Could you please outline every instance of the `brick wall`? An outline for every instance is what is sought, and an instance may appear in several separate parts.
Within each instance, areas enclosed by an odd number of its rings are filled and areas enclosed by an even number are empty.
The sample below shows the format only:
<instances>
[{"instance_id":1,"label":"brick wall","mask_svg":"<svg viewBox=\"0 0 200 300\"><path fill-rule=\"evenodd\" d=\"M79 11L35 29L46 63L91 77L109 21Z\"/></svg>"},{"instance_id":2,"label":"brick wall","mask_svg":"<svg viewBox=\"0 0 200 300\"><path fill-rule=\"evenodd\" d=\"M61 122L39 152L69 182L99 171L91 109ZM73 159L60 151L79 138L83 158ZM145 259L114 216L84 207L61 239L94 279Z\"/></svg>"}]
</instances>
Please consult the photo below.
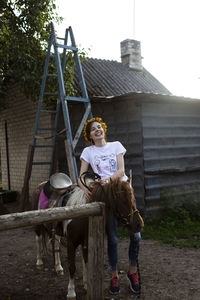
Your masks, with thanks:
<instances>
[{"instance_id":1,"label":"brick wall","mask_svg":"<svg viewBox=\"0 0 200 300\"><path fill-rule=\"evenodd\" d=\"M33 135L37 109L37 105L20 93L17 85L13 85L9 90L7 100L8 108L4 109L0 108L0 146L2 174L2 185L3 189L8 189L8 183L6 149L5 122L7 122L8 144L8 150L10 170L10 189L20 192L23 186L24 177L27 158L28 148L29 144L31 144ZM30 183L30 192L32 192L34 187L40 182L48 177L49 166L33 166L33 168ZM46 149L43 151L35 152L34 160L49 161L50 150ZM40 126L47 127L51 127L51 118L48 114L41 118L41 122ZM51 143L49 140L44 143Z\"/></svg>"}]
</instances>

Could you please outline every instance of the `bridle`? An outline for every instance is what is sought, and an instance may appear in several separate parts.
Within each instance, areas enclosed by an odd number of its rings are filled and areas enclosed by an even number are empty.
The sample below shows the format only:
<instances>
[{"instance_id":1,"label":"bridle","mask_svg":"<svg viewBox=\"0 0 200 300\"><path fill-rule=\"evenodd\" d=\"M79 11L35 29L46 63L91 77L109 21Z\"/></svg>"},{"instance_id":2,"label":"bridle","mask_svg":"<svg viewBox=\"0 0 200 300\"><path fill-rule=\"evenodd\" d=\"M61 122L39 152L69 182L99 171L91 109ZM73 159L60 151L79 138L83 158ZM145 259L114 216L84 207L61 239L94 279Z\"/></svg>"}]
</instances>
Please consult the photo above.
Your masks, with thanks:
<instances>
[{"instance_id":1,"label":"bridle","mask_svg":"<svg viewBox=\"0 0 200 300\"><path fill-rule=\"evenodd\" d=\"M125 226L130 225L131 221L136 213L138 213L140 212L136 209L131 208L131 213L128 214L127 217L124 217L119 215L118 217L122 225Z\"/></svg>"},{"instance_id":2,"label":"bridle","mask_svg":"<svg viewBox=\"0 0 200 300\"><path fill-rule=\"evenodd\" d=\"M131 205L131 212L126 216L121 215L118 211L115 212L116 216L119 221L123 226L127 226L130 225L131 221L133 220L134 214L139 213L139 211ZM117 198L116 195L112 189L112 195L115 201L116 201Z\"/></svg>"}]
</instances>

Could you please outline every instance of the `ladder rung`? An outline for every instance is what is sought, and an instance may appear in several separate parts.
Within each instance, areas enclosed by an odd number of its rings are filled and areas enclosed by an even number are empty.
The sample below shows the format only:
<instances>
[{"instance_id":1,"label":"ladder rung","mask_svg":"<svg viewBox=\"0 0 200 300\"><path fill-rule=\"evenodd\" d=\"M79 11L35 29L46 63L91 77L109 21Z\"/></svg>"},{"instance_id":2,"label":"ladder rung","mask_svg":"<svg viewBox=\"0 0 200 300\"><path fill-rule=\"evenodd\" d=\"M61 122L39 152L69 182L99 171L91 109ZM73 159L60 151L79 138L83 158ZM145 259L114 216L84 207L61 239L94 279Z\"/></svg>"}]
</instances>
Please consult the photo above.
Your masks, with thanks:
<instances>
[{"instance_id":1,"label":"ladder rung","mask_svg":"<svg viewBox=\"0 0 200 300\"><path fill-rule=\"evenodd\" d=\"M54 146L52 145L35 145L35 148L52 148Z\"/></svg>"},{"instance_id":2,"label":"ladder rung","mask_svg":"<svg viewBox=\"0 0 200 300\"><path fill-rule=\"evenodd\" d=\"M45 92L44 95L49 96L57 96L58 98L58 94L57 93Z\"/></svg>"},{"instance_id":3,"label":"ladder rung","mask_svg":"<svg viewBox=\"0 0 200 300\"><path fill-rule=\"evenodd\" d=\"M51 162L32 162L33 165L47 165L51 164Z\"/></svg>"},{"instance_id":4,"label":"ladder rung","mask_svg":"<svg viewBox=\"0 0 200 300\"><path fill-rule=\"evenodd\" d=\"M42 113L51 113L49 114L53 113L51 114L56 114L57 111L47 110L41 110Z\"/></svg>"},{"instance_id":5,"label":"ladder rung","mask_svg":"<svg viewBox=\"0 0 200 300\"><path fill-rule=\"evenodd\" d=\"M58 40L65 40L65 38L57 37Z\"/></svg>"},{"instance_id":6,"label":"ladder rung","mask_svg":"<svg viewBox=\"0 0 200 300\"><path fill-rule=\"evenodd\" d=\"M42 130L49 131L47 130L51 131L55 131L57 129L53 128L38 128L38 130Z\"/></svg>"},{"instance_id":7,"label":"ladder rung","mask_svg":"<svg viewBox=\"0 0 200 300\"><path fill-rule=\"evenodd\" d=\"M57 42L56 46L61 48L68 49L73 51L77 51L79 50L75 47L65 45L61 44L58 44Z\"/></svg>"},{"instance_id":8,"label":"ladder rung","mask_svg":"<svg viewBox=\"0 0 200 300\"><path fill-rule=\"evenodd\" d=\"M47 74L48 77L57 77L57 74Z\"/></svg>"},{"instance_id":9,"label":"ladder rung","mask_svg":"<svg viewBox=\"0 0 200 300\"><path fill-rule=\"evenodd\" d=\"M67 96L66 98L65 96L65 100L75 101L84 102L89 102L89 99L88 98L84 98L74 97Z\"/></svg>"}]
</instances>

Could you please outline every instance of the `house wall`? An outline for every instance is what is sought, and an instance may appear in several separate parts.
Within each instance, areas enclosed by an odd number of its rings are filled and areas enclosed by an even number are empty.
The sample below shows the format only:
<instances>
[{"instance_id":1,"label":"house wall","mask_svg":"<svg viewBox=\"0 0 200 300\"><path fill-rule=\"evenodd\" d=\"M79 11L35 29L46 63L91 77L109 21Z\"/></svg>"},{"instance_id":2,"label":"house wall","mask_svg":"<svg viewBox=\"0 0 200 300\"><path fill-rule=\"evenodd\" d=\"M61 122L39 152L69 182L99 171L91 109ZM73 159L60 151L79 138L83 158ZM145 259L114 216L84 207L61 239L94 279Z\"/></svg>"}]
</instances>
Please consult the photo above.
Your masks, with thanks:
<instances>
[{"instance_id":1,"label":"house wall","mask_svg":"<svg viewBox=\"0 0 200 300\"><path fill-rule=\"evenodd\" d=\"M156 212L161 205L162 201L166 200L181 199L185 198L190 199L199 198L200 186L200 102L181 100L178 101L158 102L143 102L142 107L143 139L144 149L144 158L145 196L147 211Z\"/></svg>"},{"instance_id":2,"label":"house wall","mask_svg":"<svg viewBox=\"0 0 200 300\"><path fill-rule=\"evenodd\" d=\"M140 98L136 94L125 97L121 96L117 98L92 101L92 111L94 116L101 116L108 125L107 137L109 141L119 140L127 150L125 157L126 174L128 175L131 168L133 175L133 185L139 209L155 212L160 208L162 200L186 197L190 199L195 197L199 200L200 164L200 102L196 101L178 100L163 101L157 97L153 98L147 96ZM7 121L11 190L21 192L23 185L28 148L32 141L37 109L37 105L25 98L19 91L15 85L9 91L7 100L9 108L0 110L0 143L3 189L8 189L5 131L5 121ZM33 166L29 189L31 193L38 183L49 178L49 166ZM69 106L73 135L79 125L84 112L84 105L74 104ZM58 145L57 154L59 171L68 172L64 145L65 133L58 137ZM51 151L46 147L43 151L40 147L35 153L34 161L49 161ZM46 115L41 118L41 127L51 127L52 121L50 115ZM80 154L85 144L82 136L75 151ZM39 143L51 143L51 139L41 139ZM78 172L80 167L80 159L77 155ZM65 128L61 117L60 129Z\"/></svg>"},{"instance_id":3,"label":"house wall","mask_svg":"<svg viewBox=\"0 0 200 300\"><path fill-rule=\"evenodd\" d=\"M8 184L6 150L5 127L5 121L7 121L8 143L8 148L10 171L10 189L14 191L21 192L23 184L27 157L29 144L31 144L33 135L37 108L38 105L29 100L19 92L17 85L13 85L9 90L7 99L8 107L7 109L0 109L0 146L1 156L2 178L2 186L4 190L8 189ZM48 177L48 170L46 166L40 167L35 166L34 165L30 182L30 192L32 192L34 187L40 182ZM36 153L35 158L37 160L44 160L49 158L49 152L46 148L44 152ZM48 127L51 123L51 119L48 115L40 120L44 127Z\"/></svg>"}]
</instances>

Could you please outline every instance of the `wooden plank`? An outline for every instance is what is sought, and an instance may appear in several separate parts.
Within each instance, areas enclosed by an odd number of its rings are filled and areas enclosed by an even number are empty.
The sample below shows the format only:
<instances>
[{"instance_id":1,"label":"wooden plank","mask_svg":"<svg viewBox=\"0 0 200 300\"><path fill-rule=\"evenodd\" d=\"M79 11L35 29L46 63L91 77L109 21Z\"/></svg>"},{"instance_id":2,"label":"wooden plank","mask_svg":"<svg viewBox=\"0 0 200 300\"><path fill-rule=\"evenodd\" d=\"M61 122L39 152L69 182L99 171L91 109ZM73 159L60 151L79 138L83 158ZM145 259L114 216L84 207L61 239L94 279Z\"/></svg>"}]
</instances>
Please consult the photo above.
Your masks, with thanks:
<instances>
[{"instance_id":1,"label":"wooden plank","mask_svg":"<svg viewBox=\"0 0 200 300\"><path fill-rule=\"evenodd\" d=\"M103 216L93 216L89 218L89 223L88 246L88 261L87 284L87 300L104 300L104 238L105 224L105 220L104 216L105 214L103 211Z\"/></svg>"},{"instance_id":2,"label":"wooden plank","mask_svg":"<svg viewBox=\"0 0 200 300\"><path fill-rule=\"evenodd\" d=\"M181 166L179 169L179 167L160 169L156 168L152 169L154 168L148 170L147 168L144 173L146 174L144 175L152 175L169 174L183 173L190 172L199 172L200 170L200 166L196 165L192 166L186 167L181 168Z\"/></svg>"},{"instance_id":3,"label":"wooden plank","mask_svg":"<svg viewBox=\"0 0 200 300\"><path fill-rule=\"evenodd\" d=\"M34 226L43 223L50 223L56 221L61 221L67 219L77 218L82 217L87 217L95 215L102 215L102 207L104 207L104 203L94 202L95 203L86 204L72 207L72 206L67 207L63 207L53 208L42 210L37 210L18 213L9 214L0 216L0 231L14 229L22 227Z\"/></svg>"},{"instance_id":4,"label":"wooden plank","mask_svg":"<svg viewBox=\"0 0 200 300\"><path fill-rule=\"evenodd\" d=\"M64 141L65 145L65 149L67 161L68 163L69 175L71 179L73 184L76 184L77 183L76 172L75 172L73 159L72 148L69 140L67 139Z\"/></svg>"},{"instance_id":5,"label":"wooden plank","mask_svg":"<svg viewBox=\"0 0 200 300\"><path fill-rule=\"evenodd\" d=\"M20 207L21 211L24 211L26 206L26 199L30 198L29 197L29 182L31 174L32 166L33 157L34 153L34 147L30 144L28 148L28 152L26 166L24 179L24 183L21 194L20 201Z\"/></svg>"}]
</instances>

